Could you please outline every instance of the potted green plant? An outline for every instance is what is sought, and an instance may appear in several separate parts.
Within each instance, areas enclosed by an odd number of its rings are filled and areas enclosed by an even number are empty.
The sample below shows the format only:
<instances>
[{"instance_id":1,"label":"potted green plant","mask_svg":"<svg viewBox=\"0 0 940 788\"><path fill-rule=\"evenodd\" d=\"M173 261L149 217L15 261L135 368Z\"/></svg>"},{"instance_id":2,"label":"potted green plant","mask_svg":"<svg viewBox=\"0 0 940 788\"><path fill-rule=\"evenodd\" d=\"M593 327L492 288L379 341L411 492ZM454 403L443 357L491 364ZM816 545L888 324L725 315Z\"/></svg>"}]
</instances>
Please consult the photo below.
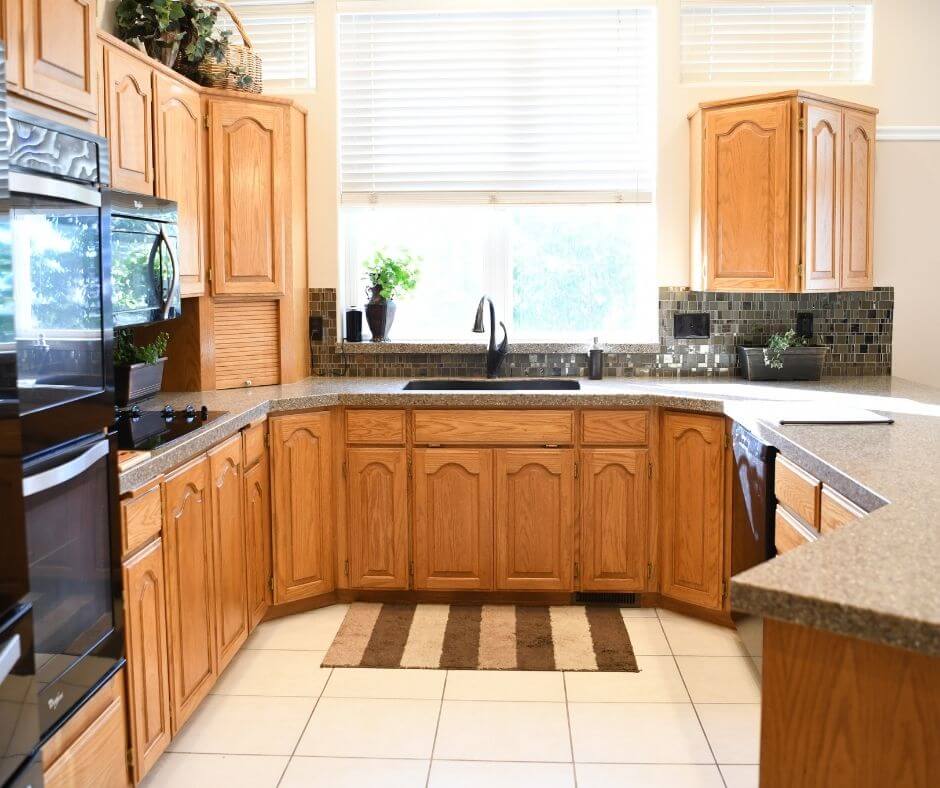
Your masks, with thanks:
<instances>
[{"instance_id":1,"label":"potted green plant","mask_svg":"<svg viewBox=\"0 0 940 788\"><path fill-rule=\"evenodd\" d=\"M379 251L365 265L366 276L370 283L366 294L370 296L365 308L366 316L372 335L372 342L383 342L388 340L388 336L396 311L395 296L413 290L417 283L418 273L417 260L406 251L402 251L396 258Z\"/></svg>"},{"instance_id":2,"label":"potted green plant","mask_svg":"<svg viewBox=\"0 0 940 788\"><path fill-rule=\"evenodd\" d=\"M125 406L157 393L161 390L169 334L162 332L150 343L138 346L134 343L132 329L124 328L115 331L114 354L115 378L115 398L117 406Z\"/></svg>"},{"instance_id":3,"label":"potted green plant","mask_svg":"<svg viewBox=\"0 0 940 788\"><path fill-rule=\"evenodd\" d=\"M809 339L791 329L773 334L769 339L765 347L738 347L739 365L743 376L749 380L763 381L780 380L784 381L820 380L823 364L828 348L811 344Z\"/></svg>"}]
</instances>

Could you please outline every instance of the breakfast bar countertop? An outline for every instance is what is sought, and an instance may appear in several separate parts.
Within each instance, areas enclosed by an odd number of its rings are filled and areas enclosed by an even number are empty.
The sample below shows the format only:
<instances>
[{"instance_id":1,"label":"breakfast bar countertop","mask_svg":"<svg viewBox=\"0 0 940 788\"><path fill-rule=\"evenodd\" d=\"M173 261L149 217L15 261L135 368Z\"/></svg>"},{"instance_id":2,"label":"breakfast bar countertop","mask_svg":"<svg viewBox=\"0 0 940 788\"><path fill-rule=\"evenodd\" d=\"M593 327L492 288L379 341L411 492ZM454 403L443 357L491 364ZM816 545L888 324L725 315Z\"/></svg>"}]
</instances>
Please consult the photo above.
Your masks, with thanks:
<instances>
[{"instance_id":1,"label":"breakfast bar countertop","mask_svg":"<svg viewBox=\"0 0 940 788\"><path fill-rule=\"evenodd\" d=\"M197 402L227 413L188 436L168 444L120 474L120 492L132 490L193 457L268 413L341 405L378 408L441 407L489 408L662 407L726 414L781 450L787 457L871 513L862 520L732 578L732 608L940 656L940 530L937 526L937 503L940 499L940 390L891 377L828 378L816 383L759 383L727 378L612 378L601 381L581 381L581 391L404 391L404 378L313 378L287 385L196 393L162 394L147 403L151 408ZM776 415L789 403L810 401L863 408L892 415L893 425L779 425Z\"/></svg>"}]
</instances>

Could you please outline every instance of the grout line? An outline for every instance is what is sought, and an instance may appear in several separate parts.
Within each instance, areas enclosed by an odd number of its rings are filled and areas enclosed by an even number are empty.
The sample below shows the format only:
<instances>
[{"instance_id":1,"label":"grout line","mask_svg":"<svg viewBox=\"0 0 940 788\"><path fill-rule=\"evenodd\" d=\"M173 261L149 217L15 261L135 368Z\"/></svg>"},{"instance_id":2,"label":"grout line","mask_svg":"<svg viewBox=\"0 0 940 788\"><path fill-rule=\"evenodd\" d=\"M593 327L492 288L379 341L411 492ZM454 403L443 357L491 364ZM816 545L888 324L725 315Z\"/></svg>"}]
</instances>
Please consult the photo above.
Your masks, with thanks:
<instances>
[{"instance_id":1,"label":"grout line","mask_svg":"<svg viewBox=\"0 0 940 788\"><path fill-rule=\"evenodd\" d=\"M315 702L307 721L304 726L292 750L287 762L281 775L277 782L276 787L280 786L301 742L323 695L323 693L332 675L332 667L330 673L323 685L321 692Z\"/></svg>"},{"instance_id":2,"label":"grout line","mask_svg":"<svg viewBox=\"0 0 940 788\"><path fill-rule=\"evenodd\" d=\"M439 710L432 742L432 747L428 763L428 770L424 788L429 788L430 782L431 771L433 764L437 738L442 715L444 698L446 694L446 686L450 671L445 669L445 676L442 686Z\"/></svg>"},{"instance_id":3,"label":"grout line","mask_svg":"<svg viewBox=\"0 0 940 788\"><path fill-rule=\"evenodd\" d=\"M568 701L567 688L567 682L566 673L562 671L563 688L565 700L565 707L570 751L572 771L574 783L574 788L577 788L577 772L575 764L575 758L573 742L573 735L571 730L570 709Z\"/></svg>"}]
</instances>

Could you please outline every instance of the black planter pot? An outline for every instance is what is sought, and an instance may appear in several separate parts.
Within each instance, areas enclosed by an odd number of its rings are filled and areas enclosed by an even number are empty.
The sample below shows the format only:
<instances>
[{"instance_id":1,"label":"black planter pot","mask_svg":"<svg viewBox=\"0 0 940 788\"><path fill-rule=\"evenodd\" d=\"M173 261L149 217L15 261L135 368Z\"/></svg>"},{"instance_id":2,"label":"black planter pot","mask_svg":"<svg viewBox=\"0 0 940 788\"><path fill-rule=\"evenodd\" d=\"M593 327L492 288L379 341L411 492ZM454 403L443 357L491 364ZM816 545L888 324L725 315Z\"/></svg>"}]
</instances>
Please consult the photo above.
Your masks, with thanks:
<instances>
[{"instance_id":1,"label":"black planter pot","mask_svg":"<svg viewBox=\"0 0 940 788\"><path fill-rule=\"evenodd\" d=\"M152 364L141 363L128 366L115 366L115 400L117 405L122 407L132 404L155 394L161 390L165 361L165 357Z\"/></svg>"},{"instance_id":2,"label":"black planter pot","mask_svg":"<svg viewBox=\"0 0 940 788\"><path fill-rule=\"evenodd\" d=\"M829 349L825 347L792 347L785 350L782 355L783 368L778 369L768 366L765 361L763 348L738 347L739 370L743 378L754 381L815 381L820 379L824 360Z\"/></svg>"},{"instance_id":3,"label":"black planter pot","mask_svg":"<svg viewBox=\"0 0 940 788\"><path fill-rule=\"evenodd\" d=\"M396 311L396 305L394 301L381 298L374 288L372 299L365 305L365 314L372 336L372 342L383 342L388 341L388 334L393 323Z\"/></svg>"}]
</instances>

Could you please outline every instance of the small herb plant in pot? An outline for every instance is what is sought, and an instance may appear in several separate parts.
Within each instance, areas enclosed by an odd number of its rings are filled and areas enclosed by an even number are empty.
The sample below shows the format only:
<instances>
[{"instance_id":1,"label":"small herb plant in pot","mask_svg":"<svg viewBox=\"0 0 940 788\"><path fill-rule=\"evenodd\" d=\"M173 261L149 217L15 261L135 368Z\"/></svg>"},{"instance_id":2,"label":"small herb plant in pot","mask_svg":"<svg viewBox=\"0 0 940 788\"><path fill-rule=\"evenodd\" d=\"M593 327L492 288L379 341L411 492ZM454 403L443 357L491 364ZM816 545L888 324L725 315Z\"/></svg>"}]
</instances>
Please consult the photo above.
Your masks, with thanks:
<instances>
[{"instance_id":1,"label":"small herb plant in pot","mask_svg":"<svg viewBox=\"0 0 940 788\"><path fill-rule=\"evenodd\" d=\"M115 397L117 406L125 406L158 393L161 389L169 335L163 331L149 344L139 346L134 343L132 329L125 328L115 331L114 354L115 376Z\"/></svg>"},{"instance_id":2,"label":"small herb plant in pot","mask_svg":"<svg viewBox=\"0 0 940 788\"><path fill-rule=\"evenodd\" d=\"M775 380L787 381L806 380L820 380L823 362L828 348L811 344L811 340L791 329L773 334L763 348L738 347L739 363L743 376L748 379L764 381Z\"/></svg>"},{"instance_id":3,"label":"small herb plant in pot","mask_svg":"<svg viewBox=\"0 0 940 788\"><path fill-rule=\"evenodd\" d=\"M403 251L396 257L389 256L381 252L377 252L372 259L365 264L365 272L370 284L366 291L369 298L365 310L373 341L380 342L388 341L388 336L396 311L395 296L414 290L417 284L418 274L417 259L412 257L408 252Z\"/></svg>"}]
</instances>

